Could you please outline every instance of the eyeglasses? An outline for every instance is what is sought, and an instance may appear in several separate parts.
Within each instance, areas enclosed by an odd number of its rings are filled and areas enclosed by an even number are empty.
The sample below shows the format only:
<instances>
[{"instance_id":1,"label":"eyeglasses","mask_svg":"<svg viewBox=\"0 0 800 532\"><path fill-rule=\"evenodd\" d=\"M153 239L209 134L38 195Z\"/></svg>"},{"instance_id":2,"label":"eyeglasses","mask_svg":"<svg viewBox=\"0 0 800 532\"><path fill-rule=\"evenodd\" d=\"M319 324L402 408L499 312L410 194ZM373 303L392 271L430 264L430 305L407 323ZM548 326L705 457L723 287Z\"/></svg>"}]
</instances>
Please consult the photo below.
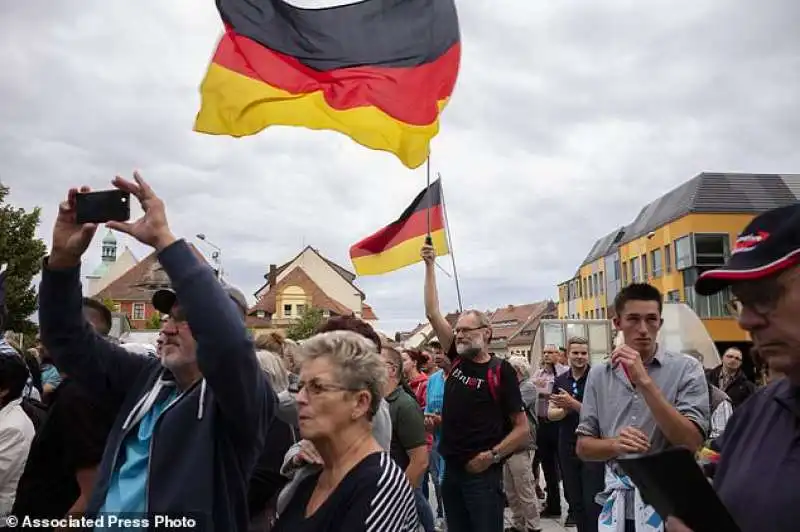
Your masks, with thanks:
<instances>
[{"instance_id":1,"label":"eyeglasses","mask_svg":"<svg viewBox=\"0 0 800 532\"><path fill-rule=\"evenodd\" d=\"M487 326L483 325L475 327L456 327L454 330L454 334L460 334L458 333L464 334L475 331L487 328Z\"/></svg>"},{"instance_id":2,"label":"eyeglasses","mask_svg":"<svg viewBox=\"0 0 800 532\"><path fill-rule=\"evenodd\" d=\"M779 275L756 281L741 284L735 288L737 293L726 305L726 309L732 316L739 318L746 307L762 317L766 317L774 311L787 292L789 283L800 275L800 268L789 270L789 276L785 272Z\"/></svg>"},{"instance_id":3,"label":"eyeglasses","mask_svg":"<svg viewBox=\"0 0 800 532\"><path fill-rule=\"evenodd\" d=\"M315 397L327 392L346 391L353 391L348 388L343 386L330 383L323 383L316 379L313 379L307 382L299 381L289 386L289 392L293 394L299 394L305 387L308 397Z\"/></svg>"}]
</instances>

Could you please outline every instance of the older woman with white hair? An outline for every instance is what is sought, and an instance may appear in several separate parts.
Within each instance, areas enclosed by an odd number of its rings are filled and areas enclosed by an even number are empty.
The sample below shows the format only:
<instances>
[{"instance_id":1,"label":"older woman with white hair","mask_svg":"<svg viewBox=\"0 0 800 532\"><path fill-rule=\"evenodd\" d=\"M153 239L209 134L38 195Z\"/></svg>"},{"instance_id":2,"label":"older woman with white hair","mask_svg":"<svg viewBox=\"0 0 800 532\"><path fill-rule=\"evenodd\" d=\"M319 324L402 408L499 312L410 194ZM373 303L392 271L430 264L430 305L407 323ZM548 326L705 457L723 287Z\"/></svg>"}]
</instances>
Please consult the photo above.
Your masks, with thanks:
<instances>
[{"instance_id":1,"label":"older woman with white hair","mask_svg":"<svg viewBox=\"0 0 800 532\"><path fill-rule=\"evenodd\" d=\"M520 386L520 390L531 430L531 439L528 445L518 450L509 456L503 467L503 481L505 492L512 515L513 529L521 531L537 531L541 530L537 496L535 490L535 481L531 465L533 461L536 445L536 428L538 424L536 413L538 393L537 389L531 378L531 369L530 362L524 356L511 356L508 361L516 373Z\"/></svg>"},{"instance_id":2,"label":"older woman with white hair","mask_svg":"<svg viewBox=\"0 0 800 532\"><path fill-rule=\"evenodd\" d=\"M304 343L297 357L300 368L297 397L300 436L311 442L320 456L322 469L302 480L289 503L279 516L274 532L348 531L361 532L411 532L417 530L418 522L412 489L404 473L381 447L372 434L372 420L378 410L387 373L386 367L374 343L351 331L334 331L316 335Z\"/></svg>"}]
</instances>

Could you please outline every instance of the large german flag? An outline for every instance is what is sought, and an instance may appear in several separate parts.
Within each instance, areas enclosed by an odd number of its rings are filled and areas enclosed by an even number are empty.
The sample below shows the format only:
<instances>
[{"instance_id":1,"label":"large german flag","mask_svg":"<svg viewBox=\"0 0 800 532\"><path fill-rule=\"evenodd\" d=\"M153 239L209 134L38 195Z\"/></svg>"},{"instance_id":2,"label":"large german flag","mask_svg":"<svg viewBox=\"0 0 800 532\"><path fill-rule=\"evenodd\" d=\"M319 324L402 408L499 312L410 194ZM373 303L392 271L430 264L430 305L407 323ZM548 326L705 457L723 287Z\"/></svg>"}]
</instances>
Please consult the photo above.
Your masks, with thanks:
<instances>
[{"instance_id":1,"label":"large german flag","mask_svg":"<svg viewBox=\"0 0 800 532\"><path fill-rule=\"evenodd\" d=\"M217 6L226 28L201 87L202 104L195 123L195 131L239 137L254 134L272 125L284 125L340 131L366 147L395 153L407 167L416 168L428 157L430 140L439 132L438 118L454 88L460 60L459 28L454 0L232 0L217 0Z\"/></svg>"},{"instance_id":2,"label":"large german flag","mask_svg":"<svg viewBox=\"0 0 800 532\"><path fill-rule=\"evenodd\" d=\"M438 256L449 253L443 212L441 186L440 180L437 180L420 193L397 220L372 235L353 245L350 249L350 256L357 274L363 276L387 273L421 261L420 251L428 234L428 222L430 218L430 234Z\"/></svg>"}]
</instances>

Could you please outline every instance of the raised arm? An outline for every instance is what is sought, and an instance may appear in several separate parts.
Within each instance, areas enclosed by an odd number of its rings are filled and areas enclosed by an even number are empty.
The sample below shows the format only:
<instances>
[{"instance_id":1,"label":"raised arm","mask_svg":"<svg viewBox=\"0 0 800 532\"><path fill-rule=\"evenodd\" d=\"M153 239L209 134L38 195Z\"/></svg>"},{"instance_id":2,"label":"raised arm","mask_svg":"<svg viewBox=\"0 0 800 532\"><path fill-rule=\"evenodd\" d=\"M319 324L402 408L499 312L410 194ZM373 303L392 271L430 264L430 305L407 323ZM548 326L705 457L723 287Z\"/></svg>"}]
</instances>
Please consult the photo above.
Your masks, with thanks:
<instances>
[{"instance_id":1,"label":"raised arm","mask_svg":"<svg viewBox=\"0 0 800 532\"><path fill-rule=\"evenodd\" d=\"M70 375L85 387L101 396L107 394L124 395L138 373L145 367L155 362L132 354L105 339L93 330L84 318L80 278L80 268L81 258L91 241L96 229L93 224L77 225L75 217L75 199L78 189L71 189L66 201L61 204L54 228L51 255L45 260L39 294L39 321L42 341L60 370Z\"/></svg>"},{"instance_id":2,"label":"raised arm","mask_svg":"<svg viewBox=\"0 0 800 532\"><path fill-rule=\"evenodd\" d=\"M241 313L216 278L210 267L202 263L185 241L176 239L168 226L164 203L138 173L134 173L135 183L118 177L112 182L116 187L138 198L145 215L134 223L108 222L108 226L128 234L157 250L159 260L172 283L177 299L186 317L197 346L197 362L204 379L213 392L216 404L233 433L247 441L263 437L276 409L276 398L258 365L253 346L246 329Z\"/></svg>"},{"instance_id":3,"label":"raised arm","mask_svg":"<svg viewBox=\"0 0 800 532\"><path fill-rule=\"evenodd\" d=\"M253 344L248 335L240 312L216 278L211 268L201 262L184 240L167 239L157 244L159 260L171 280L177 299L186 315L189 326L197 343L197 359L199 368L229 425L248 438L258 431L265 430L274 413L276 400L268 382L261 371L256 358Z\"/></svg>"},{"instance_id":4,"label":"raised arm","mask_svg":"<svg viewBox=\"0 0 800 532\"><path fill-rule=\"evenodd\" d=\"M444 353L448 353L454 339L454 335L453 330L440 311L438 295L435 273L435 251L433 246L426 244L422 249L421 253L425 266L424 300L426 316L434 331L442 347Z\"/></svg>"}]
</instances>

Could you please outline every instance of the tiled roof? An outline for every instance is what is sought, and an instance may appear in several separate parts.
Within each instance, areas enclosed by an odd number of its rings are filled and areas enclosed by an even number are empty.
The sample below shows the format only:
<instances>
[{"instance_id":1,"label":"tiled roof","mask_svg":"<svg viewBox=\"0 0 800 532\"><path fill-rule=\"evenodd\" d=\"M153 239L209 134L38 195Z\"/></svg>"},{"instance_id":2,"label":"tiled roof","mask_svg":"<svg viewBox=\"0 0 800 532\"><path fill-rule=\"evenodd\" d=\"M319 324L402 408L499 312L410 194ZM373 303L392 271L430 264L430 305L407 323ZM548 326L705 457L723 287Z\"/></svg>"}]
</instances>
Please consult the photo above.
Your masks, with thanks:
<instances>
[{"instance_id":1,"label":"tiled roof","mask_svg":"<svg viewBox=\"0 0 800 532\"><path fill-rule=\"evenodd\" d=\"M551 301L542 301L535 303L515 306L511 305L498 309L490 314L490 319L492 326L492 343L496 346L505 343L509 345L518 345L530 343L530 339L519 338L520 333L527 330L534 329L538 326L538 321L542 315L549 313L557 313L557 305Z\"/></svg>"},{"instance_id":2,"label":"tiled roof","mask_svg":"<svg viewBox=\"0 0 800 532\"><path fill-rule=\"evenodd\" d=\"M328 296L306 273L302 268L298 267L288 273L275 287L271 287L269 290L255 306L251 308L248 314L252 315L260 310L270 315L275 313L277 294L281 292L283 288L292 285L301 287L311 298L311 307L329 311L339 315L351 315L354 313L349 308Z\"/></svg>"},{"instance_id":3,"label":"tiled roof","mask_svg":"<svg viewBox=\"0 0 800 532\"><path fill-rule=\"evenodd\" d=\"M153 291L158 288L169 285L169 279L157 259L157 252L154 251L140 261L130 269L95 295L94 297L100 300L109 299L115 301L150 301ZM193 245L189 244L196 256L206 263L204 255Z\"/></svg>"},{"instance_id":4,"label":"tiled roof","mask_svg":"<svg viewBox=\"0 0 800 532\"><path fill-rule=\"evenodd\" d=\"M626 243L642 236L668 223L691 213L758 213L775 208L795 203L800 199L800 174L756 174L734 173L702 173L662 196L643 208L635 220L626 228L625 235L620 243Z\"/></svg>"},{"instance_id":5,"label":"tiled roof","mask_svg":"<svg viewBox=\"0 0 800 532\"><path fill-rule=\"evenodd\" d=\"M246 317L245 324L247 328L259 328L261 329L265 328L269 328L273 326L272 321L270 317L265 317L261 318L256 316L251 315Z\"/></svg>"},{"instance_id":6,"label":"tiled roof","mask_svg":"<svg viewBox=\"0 0 800 532\"><path fill-rule=\"evenodd\" d=\"M362 303L362 319L367 320L376 320L378 319L371 306L365 303Z\"/></svg>"},{"instance_id":7,"label":"tiled roof","mask_svg":"<svg viewBox=\"0 0 800 532\"><path fill-rule=\"evenodd\" d=\"M639 238L667 224L691 213L712 213L716 214L735 213L758 213L797 202L800 198L800 174L705 173L698 175L663 195L644 207L633 222L626 226L617 229L597 240L581 264L583 266L609 254L617 246Z\"/></svg>"},{"instance_id":8,"label":"tiled roof","mask_svg":"<svg viewBox=\"0 0 800 532\"><path fill-rule=\"evenodd\" d=\"M316 254L350 284L353 288L359 292L363 298L365 295L361 289L354 284L356 276L355 274L324 256L315 248L311 246L306 246L301 252L296 255L290 260L276 268L276 275L280 276L286 269L293 262L307 250L310 250ZM267 282L258 289L256 293L269 286L269 271L263 275Z\"/></svg>"},{"instance_id":9,"label":"tiled roof","mask_svg":"<svg viewBox=\"0 0 800 532\"><path fill-rule=\"evenodd\" d=\"M609 251L623 239L625 235L625 227L620 227L596 241L594 245L586 257L580 265L585 265L609 254ZM576 276L579 274L576 271Z\"/></svg>"}]
</instances>

